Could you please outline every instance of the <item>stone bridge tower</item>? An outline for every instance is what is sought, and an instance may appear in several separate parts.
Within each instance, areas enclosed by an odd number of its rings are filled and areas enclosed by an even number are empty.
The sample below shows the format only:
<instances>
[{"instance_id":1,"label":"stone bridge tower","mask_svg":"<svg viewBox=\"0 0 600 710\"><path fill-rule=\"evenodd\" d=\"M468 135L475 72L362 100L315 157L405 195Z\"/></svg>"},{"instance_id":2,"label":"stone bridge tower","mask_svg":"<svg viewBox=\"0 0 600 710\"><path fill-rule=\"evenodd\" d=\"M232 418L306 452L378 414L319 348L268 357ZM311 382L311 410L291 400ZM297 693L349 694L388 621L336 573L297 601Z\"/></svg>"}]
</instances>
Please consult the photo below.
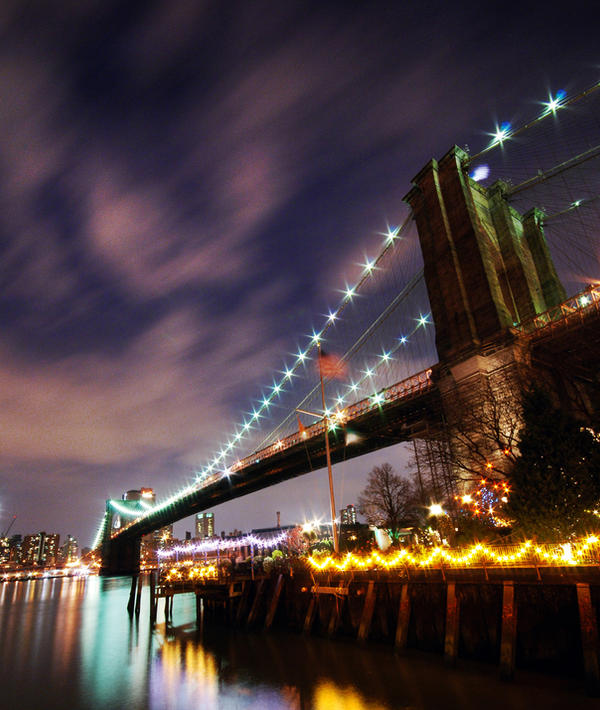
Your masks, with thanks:
<instances>
[{"instance_id":1,"label":"stone bridge tower","mask_svg":"<svg viewBox=\"0 0 600 710\"><path fill-rule=\"evenodd\" d=\"M534 209L522 216L509 205L504 195L506 185L500 181L486 189L468 177L465 166L467 154L455 146L439 161L431 160L413 180L413 187L404 199L413 209L424 260L424 271L435 328L439 362L436 373L449 433L453 473L464 480L503 470L503 452L510 450L520 427L518 399L526 377L528 356L515 336L513 326L561 303L566 297L551 258L541 224L541 213Z\"/></svg>"}]
</instances>

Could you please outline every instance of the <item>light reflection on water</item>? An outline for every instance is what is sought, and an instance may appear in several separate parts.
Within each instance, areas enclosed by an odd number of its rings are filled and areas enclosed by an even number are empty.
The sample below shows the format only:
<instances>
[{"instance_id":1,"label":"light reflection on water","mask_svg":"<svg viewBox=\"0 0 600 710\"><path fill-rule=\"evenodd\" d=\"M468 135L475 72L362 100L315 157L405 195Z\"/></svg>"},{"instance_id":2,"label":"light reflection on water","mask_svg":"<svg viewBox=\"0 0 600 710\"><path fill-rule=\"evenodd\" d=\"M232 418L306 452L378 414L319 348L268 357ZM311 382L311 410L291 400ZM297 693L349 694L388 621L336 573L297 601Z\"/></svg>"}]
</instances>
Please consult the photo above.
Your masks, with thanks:
<instances>
[{"instance_id":1,"label":"light reflection on water","mask_svg":"<svg viewBox=\"0 0 600 710\"><path fill-rule=\"evenodd\" d=\"M140 618L130 620L126 612L129 579L41 579L0 586L0 708L60 710L189 710L193 709L252 710L380 710L446 708L516 708L593 708L597 702L584 697L580 684L528 676L519 686L499 684L494 667L448 671L437 657L398 658L386 647L304 637L300 635L234 632L206 624L202 633L196 629L194 598L190 595L176 598L172 628L165 625L161 607L155 628L148 621L148 591L145 587Z\"/></svg>"}]
</instances>

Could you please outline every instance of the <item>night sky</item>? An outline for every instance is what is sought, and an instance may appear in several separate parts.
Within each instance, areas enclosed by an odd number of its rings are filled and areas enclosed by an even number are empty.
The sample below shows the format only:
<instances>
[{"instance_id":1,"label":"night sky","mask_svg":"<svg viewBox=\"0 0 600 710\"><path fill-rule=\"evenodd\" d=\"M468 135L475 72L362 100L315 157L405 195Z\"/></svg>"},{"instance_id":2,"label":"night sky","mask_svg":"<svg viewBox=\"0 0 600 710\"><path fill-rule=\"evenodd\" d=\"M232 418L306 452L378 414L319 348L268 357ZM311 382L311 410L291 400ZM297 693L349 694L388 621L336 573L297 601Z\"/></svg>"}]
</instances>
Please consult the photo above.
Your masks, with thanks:
<instances>
[{"instance_id":1,"label":"night sky","mask_svg":"<svg viewBox=\"0 0 600 710\"><path fill-rule=\"evenodd\" d=\"M497 122L527 116L550 91L585 86L599 79L598 12L595 2L533 3L351 2L124 2L68 0L35 2L3 0L0 9L0 400L0 533L17 513L13 534L43 530L75 535L83 546L92 542L107 497L119 497L125 489L152 486L160 499L180 488L219 446L244 409L331 302L389 224L397 224L407 212L401 200L414 176L431 157L441 157L454 143L480 150ZM216 509L217 530L275 525L275 510L281 510L284 525L327 511L326 475L317 473ZM390 450L336 467L338 507L354 502L372 463L389 460L401 471L407 457L402 451ZM188 520L175 530L193 529Z\"/></svg>"}]
</instances>

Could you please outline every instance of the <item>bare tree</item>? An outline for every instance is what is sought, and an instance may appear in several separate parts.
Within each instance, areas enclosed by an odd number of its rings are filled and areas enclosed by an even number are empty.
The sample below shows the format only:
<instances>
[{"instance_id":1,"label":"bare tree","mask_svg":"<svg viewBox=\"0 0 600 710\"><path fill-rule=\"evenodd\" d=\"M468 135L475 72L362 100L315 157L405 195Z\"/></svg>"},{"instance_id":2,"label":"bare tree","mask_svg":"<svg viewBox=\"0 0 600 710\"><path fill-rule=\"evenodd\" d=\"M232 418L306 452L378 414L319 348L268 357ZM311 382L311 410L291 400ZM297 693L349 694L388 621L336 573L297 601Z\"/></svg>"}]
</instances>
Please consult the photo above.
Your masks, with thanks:
<instances>
[{"instance_id":1,"label":"bare tree","mask_svg":"<svg viewBox=\"0 0 600 710\"><path fill-rule=\"evenodd\" d=\"M450 457L452 468L460 481L476 481L482 477L503 478L510 472L515 457L519 429L522 425L521 386L516 369L508 370L480 376L479 381L468 387L455 387L452 397L447 398L446 413L451 433Z\"/></svg>"},{"instance_id":2,"label":"bare tree","mask_svg":"<svg viewBox=\"0 0 600 710\"><path fill-rule=\"evenodd\" d=\"M367 485L358 498L359 509L370 524L388 529L393 532L404 526L412 524L413 513L415 501L413 488L410 481L396 474L392 466L388 462L379 466L375 466L368 475Z\"/></svg>"}]
</instances>

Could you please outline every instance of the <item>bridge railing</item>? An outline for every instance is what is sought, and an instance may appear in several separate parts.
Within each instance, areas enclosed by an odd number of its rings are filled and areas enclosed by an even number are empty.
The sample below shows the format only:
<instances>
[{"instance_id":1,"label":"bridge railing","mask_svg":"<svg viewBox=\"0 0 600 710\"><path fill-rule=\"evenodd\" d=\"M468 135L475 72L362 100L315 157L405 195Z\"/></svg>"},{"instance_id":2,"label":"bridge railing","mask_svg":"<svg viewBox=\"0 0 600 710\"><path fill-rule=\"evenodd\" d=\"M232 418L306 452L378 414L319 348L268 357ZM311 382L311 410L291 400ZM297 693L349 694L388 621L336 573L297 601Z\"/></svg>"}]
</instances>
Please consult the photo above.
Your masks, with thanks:
<instances>
[{"instance_id":1,"label":"bridge railing","mask_svg":"<svg viewBox=\"0 0 600 710\"><path fill-rule=\"evenodd\" d=\"M407 399L422 393L432 387L431 373L433 371L429 368L395 384L375 394L347 407L339 409L332 413L329 418L333 426L345 424L354 420L362 415L387 403L403 399ZM317 436L324 434L326 425L324 418L314 424L277 441L273 444L237 461L229 470L236 472L248 466ZM212 475L206 482L213 482ZM215 474L218 478L221 474Z\"/></svg>"},{"instance_id":2,"label":"bridge railing","mask_svg":"<svg viewBox=\"0 0 600 710\"><path fill-rule=\"evenodd\" d=\"M600 314L600 284L593 284L583 291L541 314L519 324L513 328L514 332L528 336L539 335L540 331L547 329L549 333L558 328L563 329L568 326L582 323L592 314Z\"/></svg>"}]
</instances>

